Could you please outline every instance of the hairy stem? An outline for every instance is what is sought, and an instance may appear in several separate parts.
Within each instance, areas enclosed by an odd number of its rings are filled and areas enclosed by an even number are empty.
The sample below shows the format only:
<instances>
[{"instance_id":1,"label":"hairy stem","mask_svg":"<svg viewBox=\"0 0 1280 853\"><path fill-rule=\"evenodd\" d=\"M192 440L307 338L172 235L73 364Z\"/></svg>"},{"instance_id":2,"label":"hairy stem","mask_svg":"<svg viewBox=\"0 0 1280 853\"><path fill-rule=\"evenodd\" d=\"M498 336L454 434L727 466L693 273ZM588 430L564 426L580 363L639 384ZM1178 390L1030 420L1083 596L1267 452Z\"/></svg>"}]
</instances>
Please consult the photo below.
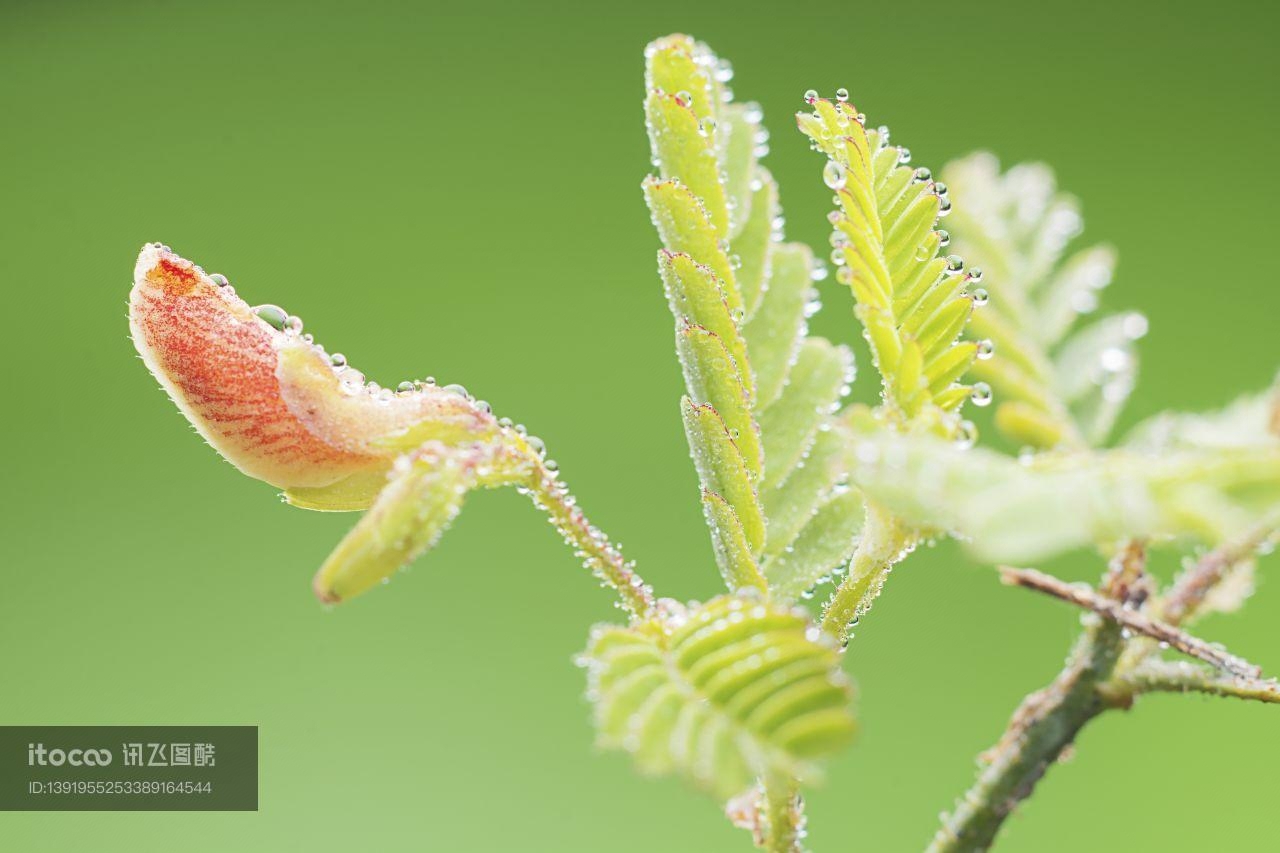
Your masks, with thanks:
<instances>
[{"instance_id":1,"label":"hairy stem","mask_svg":"<svg viewBox=\"0 0 1280 853\"><path fill-rule=\"evenodd\" d=\"M1215 696L1259 701L1267 703L1280 703L1280 683L1273 679L1246 678L1218 673L1192 663L1155 660L1148 660L1119 675L1111 682L1101 688L1105 695L1117 694L1112 704L1122 704L1132 700L1132 695L1149 692L1197 692Z\"/></svg>"},{"instance_id":2,"label":"hairy stem","mask_svg":"<svg viewBox=\"0 0 1280 853\"><path fill-rule=\"evenodd\" d=\"M527 482L527 491L535 505L547 512L549 522L554 525L587 568L617 592L622 607L638 619L649 614L654 605L653 591L634 570L634 564L626 560L618 547L612 544L607 535L591 524L554 471L550 470L538 459Z\"/></svg>"},{"instance_id":3,"label":"hairy stem","mask_svg":"<svg viewBox=\"0 0 1280 853\"><path fill-rule=\"evenodd\" d=\"M1261 668L1241 658L1166 623L1152 619L1136 610L1128 609L1120 601L1102 596L1086 587L1070 584L1052 576L1034 570L1000 567L1001 579L1006 584L1036 590L1092 611L1132 632L1157 640L1189 656L1197 658L1238 677L1255 678L1261 675Z\"/></svg>"},{"instance_id":4,"label":"hairy stem","mask_svg":"<svg viewBox=\"0 0 1280 853\"><path fill-rule=\"evenodd\" d=\"M985 766L974 785L962 796L953 812L943 818L943 824L928 847L929 853L970 853L989 849L1006 818L1030 795L1046 770L1064 754L1082 727L1108 707L1097 688L1111 677L1124 646L1123 627L1092 613L1085 616L1086 628L1060 674L1046 687L1024 698L998 743L980 758ZM1138 542L1127 543L1113 560L1102 586L1103 593L1122 602L1144 589L1145 552Z\"/></svg>"},{"instance_id":5,"label":"hairy stem","mask_svg":"<svg viewBox=\"0 0 1280 853\"><path fill-rule=\"evenodd\" d=\"M1224 578L1229 571L1280 535L1280 510L1277 510L1238 539L1224 544L1201 557L1193 566L1177 578L1169 592L1156 606L1160 617L1170 625L1178 625L1196 614L1208 595Z\"/></svg>"},{"instance_id":6,"label":"hairy stem","mask_svg":"<svg viewBox=\"0 0 1280 853\"><path fill-rule=\"evenodd\" d=\"M1081 637L1066 666L1050 685L1026 698L1014 714L1004 735L982 758L986 766L971 789L964 794L927 849L932 853L968 853L989 849L1004 821L1023 799L1027 798L1050 765L1071 745L1080 729L1107 707L1095 691L1099 682L1108 678L1119 655L1122 639L1120 625L1091 616L1092 623Z\"/></svg>"},{"instance_id":7,"label":"hairy stem","mask_svg":"<svg viewBox=\"0 0 1280 853\"><path fill-rule=\"evenodd\" d=\"M799 794L798 783L794 778L776 773L762 780L764 831L760 847L770 853L800 853L802 846L804 818L802 801Z\"/></svg>"}]
</instances>

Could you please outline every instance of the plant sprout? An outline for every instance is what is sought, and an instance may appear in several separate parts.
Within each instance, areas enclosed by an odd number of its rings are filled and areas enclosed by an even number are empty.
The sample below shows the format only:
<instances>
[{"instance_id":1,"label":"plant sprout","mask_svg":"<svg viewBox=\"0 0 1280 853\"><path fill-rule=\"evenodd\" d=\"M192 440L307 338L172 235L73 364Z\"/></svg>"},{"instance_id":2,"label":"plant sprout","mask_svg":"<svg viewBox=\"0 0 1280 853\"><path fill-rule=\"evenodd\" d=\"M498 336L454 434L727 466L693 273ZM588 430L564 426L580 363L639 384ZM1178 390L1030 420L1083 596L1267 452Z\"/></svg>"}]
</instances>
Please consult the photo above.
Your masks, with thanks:
<instances>
[{"instance_id":1,"label":"plant sprout","mask_svg":"<svg viewBox=\"0 0 1280 853\"><path fill-rule=\"evenodd\" d=\"M796 123L822 161L816 171L832 194L830 257L870 351L880 401L873 406L844 402L856 375L850 349L807 332L826 267L809 247L785 240L777 185L759 159L768 151L760 107L733 100L730 67L700 42L675 34L647 47L644 110L655 172L642 185L661 243L657 260L685 385L679 408L698 479L713 561L726 590L705 603L657 596L571 497L542 442L458 386L411 380L384 389L313 340L296 317L274 305L250 306L228 282L156 243L142 248L130 303L131 333L149 369L202 436L240 471L280 488L289 504L307 509L366 511L316 574L315 591L324 603L344 602L387 580L431 547L475 489L512 485L531 497L591 572L614 591L626 621L594 627L582 656L599 744L629 753L644 773L682 775L718 800L761 849L787 853L805 848L801 786L820 783L823 763L852 740L856 726L843 652L895 566L925 540L956 535L976 558L998 566L1002 581L1051 595L1084 610L1082 633L1060 676L1027 698L928 848L937 851L987 850L1005 820L1093 717L1155 691L1196 692L1276 703L1280 690L1256 665L1183 630L1201 614L1239 608L1250 591L1255 556L1273 546L1280 526L1280 396L1265 390L1208 415L1160 415L1110 447L1105 444L1138 373L1135 346L1148 322L1133 312L1081 322L1111 279L1115 253L1105 246L1067 253L1082 224L1077 202L1058 192L1048 168L1024 164L1002 172L992 155L977 154L932 173L857 110L843 88L828 99L808 90ZM1085 546L1107 566L1096 590L1006 564L1036 562ZM995 403L995 427L1022 450L1015 458L981 445L964 408ZM1185 571L1163 589L1147 570L1147 561L1187 555Z\"/></svg>"}]
</instances>

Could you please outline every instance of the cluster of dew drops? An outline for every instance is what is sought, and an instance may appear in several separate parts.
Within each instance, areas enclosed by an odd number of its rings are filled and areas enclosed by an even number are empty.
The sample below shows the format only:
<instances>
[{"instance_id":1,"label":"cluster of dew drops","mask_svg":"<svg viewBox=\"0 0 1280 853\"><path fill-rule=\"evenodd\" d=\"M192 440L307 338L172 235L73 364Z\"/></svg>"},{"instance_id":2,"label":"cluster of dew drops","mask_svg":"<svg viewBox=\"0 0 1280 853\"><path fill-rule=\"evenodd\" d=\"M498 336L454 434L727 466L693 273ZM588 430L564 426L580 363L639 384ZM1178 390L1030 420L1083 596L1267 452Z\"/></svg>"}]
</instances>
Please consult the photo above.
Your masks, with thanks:
<instances>
[{"instance_id":1,"label":"cluster of dew drops","mask_svg":"<svg viewBox=\"0 0 1280 853\"><path fill-rule=\"evenodd\" d=\"M848 177L845 166L830 157L823 170L824 184L836 194L831 199L836 208L828 217L833 229L830 238L832 264L837 268L836 279L844 285L851 284L853 273L848 265L845 251L849 241L838 225L843 216L840 210L842 203L838 194L846 185ZM968 298L976 309L986 306L990 299L988 290L977 286L983 279L983 270L977 267L966 270L964 260L956 255L946 255L944 275L965 277L965 291L961 298ZM947 185L935 180L929 168L919 167L914 170L913 181L918 184L929 184L930 191L940 199L938 218L949 216L952 208ZM993 400L993 391L987 382L976 382L971 386L970 401L979 408L989 406ZM978 431L971 421L960 421L955 440L959 446L968 447L975 443ZM976 358L987 361L994 355L995 345L989 338L976 343ZM890 133L888 126L880 126L876 132L880 148L889 147ZM912 154L907 147L898 146L898 165L910 164ZM815 105L821 97L815 89L808 89L803 97L806 104ZM951 242L947 230L937 229L938 247L945 248ZM843 87L836 90L836 102L841 105L849 104L849 91ZM847 126L849 118L847 109L837 109L838 121ZM921 248L917 256L920 261L928 261L931 250L926 246ZM824 280L828 274L825 267L816 267L814 280ZM865 126L866 115L858 112L855 120ZM812 146L816 151L821 149L815 141ZM822 118L815 109L814 118Z\"/></svg>"},{"instance_id":2,"label":"cluster of dew drops","mask_svg":"<svg viewBox=\"0 0 1280 853\"><path fill-rule=\"evenodd\" d=\"M329 354L322 345L316 342L313 335L304 331L303 319L274 304L264 303L250 308L257 318L278 331L297 338L309 345L326 359L339 378L342 391L349 395L365 394L378 401L388 402L400 395L406 395L437 387L436 379L430 376L422 380L407 380L399 383L395 389L386 388L373 381L367 381L363 373L349 364L345 355L339 352ZM456 384L438 386L443 391L453 393L469 401L477 408L487 413L493 412L490 404L483 400L476 400L463 385ZM229 297L235 296L235 289L224 275L215 273L208 277ZM538 442L536 438L529 443Z\"/></svg>"}]
</instances>

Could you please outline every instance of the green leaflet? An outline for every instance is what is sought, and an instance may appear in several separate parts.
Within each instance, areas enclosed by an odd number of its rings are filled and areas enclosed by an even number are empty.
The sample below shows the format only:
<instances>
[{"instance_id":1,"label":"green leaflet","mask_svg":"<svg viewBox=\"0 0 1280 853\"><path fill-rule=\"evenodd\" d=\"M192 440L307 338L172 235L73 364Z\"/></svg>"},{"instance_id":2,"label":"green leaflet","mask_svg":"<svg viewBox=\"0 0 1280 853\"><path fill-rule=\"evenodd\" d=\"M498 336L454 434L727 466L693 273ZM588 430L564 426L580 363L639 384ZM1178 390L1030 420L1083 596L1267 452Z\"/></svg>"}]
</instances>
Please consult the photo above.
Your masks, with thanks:
<instances>
[{"instance_id":1,"label":"green leaflet","mask_svg":"<svg viewBox=\"0 0 1280 853\"><path fill-rule=\"evenodd\" d=\"M655 90L646 100L646 113L656 158L661 165L663 177L669 179L678 178L700 200L712 226L718 234L727 234L729 226L725 192L719 177L719 165L714 153L714 143L703 135L698 116L676 95Z\"/></svg>"},{"instance_id":2,"label":"green leaflet","mask_svg":"<svg viewBox=\"0 0 1280 853\"><path fill-rule=\"evenodd\" d=\"M845 348L836 346L821 338L809 338L802 344L785 388L778 400L761 414L760 423L766 462L766 482L772 484L783 483L803 458L824 420L835 410L852 377L852 354Z\"/></svg>"},{"instance_id":3,"label":"green leaflet","mask_svg":"<svg viewBox=\"0 0 1280 853\"><path fill-rule=\"evenodd\" d=\"M708 526L712 532L713 544L718 567L729 590L735 592L751 586L761 592L767 591L767 584L759 569L744 530L734 509L718 494L704 490L702 494L702 502Z\"/></svg>"},{"instance_id":4,"label":"green leaflet","mask_svg":"<svg viewBox=\"0 0 1280 853\"><path fill-rule=\"evenodd\" d=\"M732 360L732 364L725 366L738 376L749 397L752 386L745 343L730 312L726 290L710 269L697 263L687 255L670 253L664 250L659 253L659 264L670 307L679 327L696 325L714 334ZM702 372L713 372L713 366L707 366Z\"/></svg>"},{"instance_id":5,"label":"green leaflet","mask_svg":"<svg viewBox=\"0 0 1280 853\"><path fill-rule=\"evenodd\" d=\"M723 800L742 792L760 776L774 771L811 777L817 772L813 762L847 745L856 729L849 706L852 692L832 645L815 639L804 612L780 608L757 598L725 596L675 612L663 621L651 620L628 627L598 626L584 655L599 742L604 747L630 751L642 771L656 774L679 771Z\"/></svg>"},{"instance_id":6,"label":"green leaflet","mask_svg":"<svg viewBox=\"0 0 1280 853\"><path fill-rule=\"evenodd\" d=\"M682 400L682 410L686 435L703 489L721 496L735 512L740 522L751 553L758 553L764 542L765 524L748 469L739 450L717 412L709 406L696 404L686 396Z\"/></svg>"},{"instance_id":7,"label":"green leaflet","mask_svg":"<svg viewBox=\"0 0 1280 853\"><path fill-rule=\"evenodd\" d=\"M763 456L758 427L751 417L749 396L736 369L735 362L718 336L701 326L687 325L677 330L677 350L685 373L686 385L694 402L710 406L717 412L737 447L752 478L759 476L763 462Z\"/></svg>"},{"instance_id":8,"label":"green leaflet","mask_svg":"<svg viewBox=\"0 0 1280 853\"><path fill-rule=\"evenodd\" d=\"M842 569L852 557L864 523L864 504L860 493L855 490L846 490L834 496L819 508L792 544L765 564L764 571L774 595L780 602L792 601L835 570Z\"/></svg>"},{"instance_id":9,"label":"green leaflet","mask_svg":"<svg viewBox=\"0 0 1280 853\"><path fill-rule=\"evenodd\" d=\"M957 348L956 341L968 321L973 302L966 289L976 276L965 275L959 258L937 256L943 240L933 228L950 207L945 188L932 182L926 170L914 170L903 164L903 150L889 144L887 128L868 132L861 116L848 103L814 99L812 112L797 115L799 127L828 158L823 179L836 194L840 206L829 218L834 228L832 240L841 260L837 278L850 286L883 383L886 401L911 420L931 405L948 412L960 406L965 394L955 384L977 352L967 347Z\"/></svg>"},{"instance_id":10,"label":"green leaflet","mask_svg":"<svg viewBox=\"0 0 1280 853\"><path fill-rule=\"evenodd\" d=\"M771 278L759 308L746 325L744 331L756 377L757 396L760 406L770 406L782 391L791 365L806 331L805 312L812 288L811 275L813 260L808 248L798 244L782 244L773 251Z\"/></svg>"},{"instance_id":11,"label":"green leaflet","mask_svg":"<svg viewBox=\"0 0 1280 853\"><path fill-rule=\"evenodd\" d=\"M1280 447L1187 451L1149 455L1123 451L1056 456L1031 466L983 449L962 450L952 443L925 436L900 436L885 431L861 436L850 478L869 496L912 523L959 533L979 557L990 562L1024 562L1041 560L1071 549L1138 536L1184 536L1214 543L1238 534L1280 501Z\"/></svg>"},{"instance_id":12,"label":"green leaflet","mask_svg":"<svg viewBox=\"0 0 1280 853\"><path fill-rule=\"evenodd\" d=\"M769 282L770 265L773 252L776 246L774 221L778 214L778 197L776 184L766 170L759 169L759 187L749 199L749 211L740 233L733 239L733 247L740 264L736 275L743 298L745 315L749 318L754 316L760 305Z\"/></svg>"},{"instance_id":13,"label":"green leaflet","mask_svg":"<svg viewBox=\"0 0 1280 853\"><path fill-rule=\"evenodd\" d=\"M668 252L681 254L710 269L721 284L724 298L731 311L742 311L742 304L729 259L701 201L684 185L669 181L659 181L650 177L643 185L655 225Z\"/></svg>"},{"instance_id":14,"label":"green leaflet","mask_svg":"<svg viewBox=\"0 0 1280 853\"><path fill-rule=\"evenodd\" d=\"M1099 292L1112 281L1116 252L1107 246L1094 246L1067 256L1067 246L1082 228L1077 200L1057 191L1052 171L1040 164L1019 164L1002 173L995 157L981 152L949 164L942 173L958 203L954 217L948 222L956 250L981 263L989 274L994 294L991 306L976 314L971 327L994 343L996 358L976 364L974 375L993 385L998 396L996 425L1015 442L1037 448L1095 446L1105 441L1136 380L1137 363L1134 342L1146 333L1146 319L1134 312L1106 317L1070 335L1078 317L1095 309Z\"/></svg>"},{"instance_id":15,"label":"green leaflet","mask_svg":"<svg viewBox=\"0 0 1280 853\"><path fill-rule=\"evenodd\" d=\"M829 497L832 490L841 479L847 475L851 437L843 427L834 425L817 433L806 461L781 483L769 486L761 492L761 499L768 522L765 554L769 556L777 555L793 543L800 531L811 518L819 505Z\"/></svg>"},{"instance_id":16,"label":"green leaflet","mask_svg":"<svg viewBox=\"0 0 1280 853\"><path fill-rule=\"evenodd\" d=\"M759 197L759 190L753 190L753 185L758 179L768 182L767 173L757 165L755 152L757 143L756 138L760 131L760 111L758 106L728 103L722 105L714 132L724 177L725 192L729 206L730 238L736 240L749 218L757 212L754 206L754 198Z\"/></svg>"}]
</instances>

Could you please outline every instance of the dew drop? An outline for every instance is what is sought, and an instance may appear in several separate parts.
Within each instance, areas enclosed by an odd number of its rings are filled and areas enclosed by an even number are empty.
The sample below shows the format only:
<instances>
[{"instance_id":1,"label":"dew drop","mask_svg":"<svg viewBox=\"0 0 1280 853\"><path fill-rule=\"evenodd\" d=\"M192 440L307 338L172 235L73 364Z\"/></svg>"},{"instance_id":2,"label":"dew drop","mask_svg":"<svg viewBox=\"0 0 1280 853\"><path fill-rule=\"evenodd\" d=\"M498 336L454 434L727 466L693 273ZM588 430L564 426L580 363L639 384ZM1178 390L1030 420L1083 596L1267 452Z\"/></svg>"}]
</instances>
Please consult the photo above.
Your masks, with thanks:
<instances>
[{"instance_id":1,"label":"dew drop","mask_svg":"<svg viewBox=\"0 0 1280 853\"><path fill-rule=\"evenodd\" d=\"M817 102L819 96L817 91L813 89L809 89L805 91L803 98L806 103L811 105Z\"/></svg>"},{"instance_id":2,"label":"dew drop","mask_svg":"<svg viewBox=\"0 0 1280 853\"><path fill-rule=\"evenodd\" d=\"M209 276L212 282L219 287L226 287L229 283L228 279L222 274L215 273Z\"/></svg>"},{"instance_id":3,"label":"dew drop","mask_svg":"<svg viewBox=\"0 0 1280 853\"><path fill-rule=\"evenodd\" d=\"M992 402L993 394L990 385L984 382L977 382L972 387L970 398L974 405L981 407L986 407Z\"/></svg>"},{"instance_id":4,"label":"dew drop","mask_svg":"<svg viewBox=\"0 0 1280 853\"><path fill-rule=\"evenodd\" d=\"M465 386L458 384L450 384L443 387L444 391L450 392L465 398L469 398L470 395Z\"/></svg>"},{"instance_id":5,"label":"dew drop","mask_svg":"<svg viewBox=\"0 0 1280 853\"><path fill-rule=\"evenodd\" d=\"M955 442L961 449L967 449L971 447L976 443L977 437L977 430L975 425L971 421L965 420L960 423L956 433Z\"/></svg>"},{"instance_id":6,"label":"dew drop","mask_svg":"<svg viewBox=\"0 0 1280 853\"><path fill-rule=\"evenodd\" d=\"M401 393L412 392L416 387L416 383L410 380L406 380L399 383L396 390Z\"/></svg>"},{"instance_id":7,"label":"dew drop","mask_svg":"<svg viewBox=\"0 0 1280 853\"><path fill-rule=\"evenodd\" d=\"M974 307L981 307L989 303L989 294L987 290L983 288L976 288L970 294Z\"/></svg>"},{"instance_id":8,"label":"dew drop","mask_svg":"<svg viewBox=\"0 0 1280 853\"><path fill-rule=\"evenodd\" d=\"M267 304L257 306L252 309L254 313L257 317L270 325L277 330L283 330L289 316L285 310L276 305Z\"/></svg>"},{"instance_id":9,"label":"dew drop","mask_svg":"<svg viewBox=\"0 0 1280 853\"><path fill-rule=\"evenodd\" d=\"M1149 323L1145 315L1137 312L1131 312L1125 316L1122 322L1122 331L1127 338L1131 340L1137 340L1142 338L1148 333L1149 327Z\"/></svg>"},{"instance_id":10,"label":"dew drop","mask_svg":"<svg viewBox=\"0 0 1280 853\"><path fill-rule=\"evenodd\" d=\"M341 373L341 385L344 391L349 393L353 393L363 387L365 377L360 371L349 367Z\"/></svg>"},{"instance_id":11,"label":"dew drop","mask_svg":"<svg viewBox=\"0 0 1280 853\"><path fill-rule=\"evenodd\" d=\"M829 160L824 168L823 175L824 183L830 188L834 190L839 190L845 187L847 180L846 170L841 164L833 160Z\"/></svg>"},{"instance_id":12,"label":"dew drop","mask_svg":"<svg viewBox=\"0 0 1280 853\"><path fill-rule=\"evenodd\" d=\"M692 106L693 101L693 97L691 93L684 90L682 90L676 93L676 99L681 106L689 107Z\"/></svg>"},{"instance_id":13,"label":"dew drop","mask_svg":"<svg viewBox=\"0 0 1280 853\"><path fill-rule=\"evenodd\" d=\"M347 358L343 353L335 352L329 356L330 364L335 368L341 369L347 367Z\"/></svg>"},{"instance_id":14,"label":"dew drop","mask_svg":"<svg viewBox=\"0 0 1280 853\"><path fill-rule=\"evenodd\" d=\"M994 343L989 339L983 339L977 343L976 356L978 360L988 360L994 355L995 349Z\"/></svg>"},{"instance_id":15,"label":"dew drop","mask_svg":"<svg viewBox=\"0 0 1280 853\"><path fill-rule=\"evenodd\" d=\"M836 90L836 96L837 100L843 103L848 101L849 97L849 91L845 88L841 87Z\"/></svg>"}]
</instances>

